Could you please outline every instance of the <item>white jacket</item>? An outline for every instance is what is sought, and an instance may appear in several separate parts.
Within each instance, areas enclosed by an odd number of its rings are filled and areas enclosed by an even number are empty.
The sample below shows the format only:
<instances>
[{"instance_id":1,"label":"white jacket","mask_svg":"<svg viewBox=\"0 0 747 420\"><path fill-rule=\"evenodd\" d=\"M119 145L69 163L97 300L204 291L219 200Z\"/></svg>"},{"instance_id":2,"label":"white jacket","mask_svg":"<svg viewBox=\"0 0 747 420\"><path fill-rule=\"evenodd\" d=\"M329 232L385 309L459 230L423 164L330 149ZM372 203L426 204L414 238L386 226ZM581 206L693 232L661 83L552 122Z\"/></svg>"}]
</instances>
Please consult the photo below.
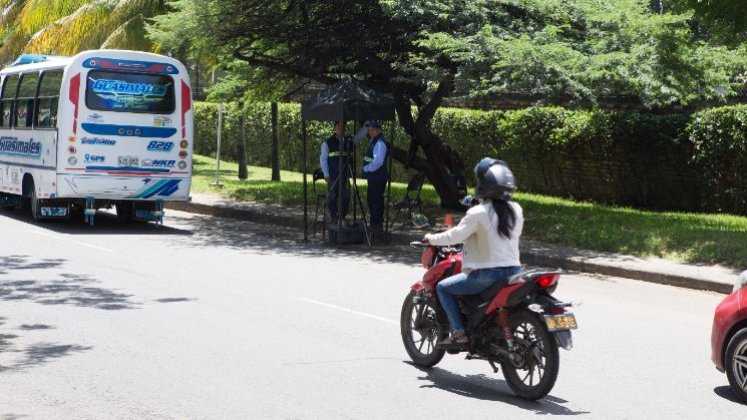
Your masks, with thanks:
<instances>
[{"instance_id":1,"label":"white jacket","mask_svg":"<svg viewBox=\"0 0 747 420\"><path fill-rule=\"evenodd\" d=\"M498 234L498 217L494 210L491 202L482 203L471 208L457 226L445 232L437 234L428 234L424 237L430 244L443 246L464 243L464 254L462 270L466 272L475 269L520 266L519 239L523 229L523 211L519 204L512 201L509 203L513 210L516 217L515 224L509 239Z\"/></svg>"}]
</instances>

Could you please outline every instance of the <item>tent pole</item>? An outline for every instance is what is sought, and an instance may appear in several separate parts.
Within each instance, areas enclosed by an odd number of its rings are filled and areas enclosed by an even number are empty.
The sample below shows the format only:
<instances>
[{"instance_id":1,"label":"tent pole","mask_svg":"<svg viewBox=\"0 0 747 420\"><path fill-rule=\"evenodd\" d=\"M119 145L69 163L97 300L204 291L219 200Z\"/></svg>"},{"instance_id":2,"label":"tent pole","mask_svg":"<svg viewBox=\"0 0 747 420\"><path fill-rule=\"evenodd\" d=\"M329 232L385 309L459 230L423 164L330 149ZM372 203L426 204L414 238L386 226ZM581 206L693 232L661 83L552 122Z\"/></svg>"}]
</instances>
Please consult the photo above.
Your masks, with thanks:
<instances>
[{"instance_id":1,"label":"tent pole","mask_svg":"<svg viewBox=\"0 0 747 420\"><path fill-rule=\"evenodd\" d=\"M303 158L302 162L303 182L303 194L304 216L304 243L308 242L308 207L307 184L307 139L306 120L302 118L302 154Z\"/></svg>"},{"instance_id":2,"label":"tent pole","mask_svg":"<svg viewBox=\"0 0 747 420\"><path fill-rule=\"evenodd\" d=\"M340 155L338 159L338 178L334 181L337 185L337 201L336 199L338 214L337 212L338 217L337 224L338 227L336 239L336 245L340 246L341 242L342 228L343 224L342 199L343 178L346 178L347 174L343 175L343 160L347 159L347 145L345 139L345 122L343 118L340 122L342 128L343 138L339 145ZM347 188L347 182L346 180L344 187Z\"/></svg>"},{"instance_id":3,"label":"tent pole","mask_svg":"<svg viewBox=\"0 0 747 420\"><path fill-rule=\"evenodd\" d=\"M385 219L385 244L389 244L389 220L390 214L391 192L392 164L392 149L394 145L395 138L396 132L395 128L396 126L396 114L391 123L391 138L389 146L387 148L388 176L387 185L387 197Z\"/></svg>"},{"instance_id":4,"label":"tent pole","mask_svg":"<svg viewBox=\"0 0 747 420\"><path fill-rule=\"evenodd\" d=\"M352 172L352 180L353 184L357 189L357 145L351 142L351 154L350 158L348 162L351 166ZM358 123L360 120L359 116L359 112L356 108L356 115L355 120L353 123L353 133L357 134L359 128ZM357 207L354 201L353 206L353 223L357 223Z\"/></svg>"}]
</instances>

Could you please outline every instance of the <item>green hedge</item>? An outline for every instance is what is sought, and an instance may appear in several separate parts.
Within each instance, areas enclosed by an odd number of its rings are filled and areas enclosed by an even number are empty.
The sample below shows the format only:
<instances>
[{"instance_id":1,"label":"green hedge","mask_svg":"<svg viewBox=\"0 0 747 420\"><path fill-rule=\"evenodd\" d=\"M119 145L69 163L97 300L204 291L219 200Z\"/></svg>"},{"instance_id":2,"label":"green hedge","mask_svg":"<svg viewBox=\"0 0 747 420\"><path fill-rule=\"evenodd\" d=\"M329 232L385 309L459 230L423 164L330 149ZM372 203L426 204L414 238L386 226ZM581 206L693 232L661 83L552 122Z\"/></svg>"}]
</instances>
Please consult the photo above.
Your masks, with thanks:
<instances>
[{"instance_id":1,"label":"green hedge","mask_svg":"<svg viewBox=\"0 0 747 420\"><path fill-rule=\"evenodd\" d=\"M742 180L741 174L747 173L747 106L734 106L711 109L692 114L663 115L628 112L574 111L556 107L536 107L513 111L481 111L445 108L439 110L432 123L433 130L461 154L468 166L485 156L493 156L508 161L515 173L522 191L607 203L662 210L747 212L747 181ZM258 103L245 107L248 158L251 165L269 166L271 149L270 104ZM279 104L279 134L281 168L289 170L301 170L300 107L296 104ZM217 105L198 102L195 106L196 153L214 156ZM223 159L237 160L238 108L228 105L225 110ZM309 169L318 168L318 147L331 132L329 123L309 122ZM402 165L394 164L395 179L406 180L411 175ZM395 143L405 148L409 140L398 126Z\"/></svg>"},{"instance_id":2,"label":"green hedge","mask_svg":"<svg viewBox=\"0 0 747 420\"><path fill-rule=\"evenodd\" d=\"M706 211L714 211L747 214L747 153L747 106L740 105L705 110L694 114L687 128L688 137L693 146L693 165L696 171L697 179L701 193L701 208Z\"/></svg>"},{"instance_id":3,"label":"green hedge","mask_svg":"<svg viewBox=\"0 0 747 420\"><path fill-rule=\"evenodd\" d=\"M263 166L271 166L271 111L269 103L255 103L244 107L248 158L250 165ZM283 170L300 171L302 150L300 108L299 104L278 104L278 128L280 163ZM217 104L198 102L195 106L195 152L212 157L216 155ZM222 142L222 160L238 161L238 145L239 133L238 110L236 106L224 105L224 124ZM307 154L309 171L319 167L319 150L322 142L333 133L331 123L307 121L308 150ZM407 170L400 165L394 165L393 174L396 179L408 179L412 172ZM408 141L405 137L404 131L398 125L394 143L404 148ZM364 143L358 147L358 163L361 163L366 144ZM384 128L386 135L390 137L390 128L386 123Z\"/></svg>"}]
</instances>

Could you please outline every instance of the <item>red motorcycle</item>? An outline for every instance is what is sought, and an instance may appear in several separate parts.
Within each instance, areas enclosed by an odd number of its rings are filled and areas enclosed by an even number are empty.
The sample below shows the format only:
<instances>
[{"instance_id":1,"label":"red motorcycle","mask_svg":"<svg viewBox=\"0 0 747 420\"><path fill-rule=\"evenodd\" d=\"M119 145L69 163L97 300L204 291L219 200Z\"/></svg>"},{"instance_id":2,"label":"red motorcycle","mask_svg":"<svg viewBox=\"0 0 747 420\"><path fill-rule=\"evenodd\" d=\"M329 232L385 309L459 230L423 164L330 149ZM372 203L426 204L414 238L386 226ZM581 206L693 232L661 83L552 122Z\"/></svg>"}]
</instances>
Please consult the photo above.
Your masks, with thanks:
<instances>
[{"instance_id":1,"label":"red motorcycle","mask_svg":"<svg viewBox=\"0 0 747 420\"><path fill-rule=\"evenodd\" d=\"M470 341L465 345L438 345L437 342L448 337L450 327L446 315L439 302L436 290L437 283L453 274L461 272L462 259L461 246L434 246L419 242L412 242L411 247L423 249L422 264L427 270L422 280L412 285L411 290L404 301L401 314L401 333L406 351L416 366L433 367L448 353L455 354L466 352L468 360L486 360L497 374L499 364L510 388L519 397L530 400L536 400L547 395L555 384L559 368L559 346L569 351L572 347L571 330L577 328L576 318L569 310L572 304L561 302L552 297L560 276L560 272L531 271L512 276L504 288L499 284L476 295L459 296L458 301L465 320L465 329Z\"/></svg>"}]
</instances>

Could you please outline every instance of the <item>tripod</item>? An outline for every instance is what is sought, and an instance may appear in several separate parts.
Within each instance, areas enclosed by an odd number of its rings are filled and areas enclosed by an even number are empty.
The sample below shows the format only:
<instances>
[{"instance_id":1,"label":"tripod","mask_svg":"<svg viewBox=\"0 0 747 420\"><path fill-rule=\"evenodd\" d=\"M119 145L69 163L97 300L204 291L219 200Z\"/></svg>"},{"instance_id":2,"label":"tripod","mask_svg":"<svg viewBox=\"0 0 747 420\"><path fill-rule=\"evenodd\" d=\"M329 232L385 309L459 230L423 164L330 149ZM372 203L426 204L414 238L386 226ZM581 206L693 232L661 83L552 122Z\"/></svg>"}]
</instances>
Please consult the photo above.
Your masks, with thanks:
<instances>
[{"instance_id":1,"label":"tripod","mask_svg":"<svg viewBox=\"0 0 747 420\"><path fill-rule=\"evenodd\" d=\"M336 245L340 246L343 225L342 210L342 192L341 185L343 177L342 174L346 174L345 187L349 187L348 180L352 180L353 204L353 225L357 220L357 207L361 212L363 231L366 244L371 248L371 234L366 219L366 215L359 190L357 184L355 174L351 165L351 156L354 156L355 146L347 138L341 143L340 150L341 157L338 161L338 175L337 179L333 181L333 188L337 193L336 201L337 203L337 226ZM352 145L350 153L348 149L349 142Z\"/></svg>"}]
</instances>

